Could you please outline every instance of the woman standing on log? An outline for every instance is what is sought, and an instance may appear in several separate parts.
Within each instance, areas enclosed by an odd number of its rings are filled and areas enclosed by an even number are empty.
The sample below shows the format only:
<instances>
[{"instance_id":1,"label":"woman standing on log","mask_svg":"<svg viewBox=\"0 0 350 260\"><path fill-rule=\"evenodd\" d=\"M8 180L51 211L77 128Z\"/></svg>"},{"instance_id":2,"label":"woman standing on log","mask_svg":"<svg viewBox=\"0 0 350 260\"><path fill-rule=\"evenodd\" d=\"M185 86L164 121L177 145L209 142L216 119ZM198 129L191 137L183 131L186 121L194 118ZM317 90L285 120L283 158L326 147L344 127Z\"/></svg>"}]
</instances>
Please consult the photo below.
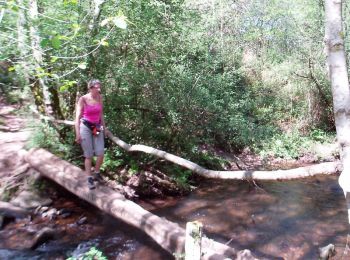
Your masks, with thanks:
<instances>
[{"instance_id":1,"label":"woman standing on log","mask_svg":"<svg viewBox=\"0 0 350 260\"><path fill-rule=\"evenodd\" d=\"M81 144L84 154L85 160L84 164L86 173L88 174L88 186L90 190L95 188L94 180L101 180L100 172L100 168L103 162L104 154L104 132L105 126L103 114L103 104L102 97L100 93L101 87L101 83L98 79L89 80L88 87L89 92L85 95L79 98L76 110L75 126L76 142ZM92 160L93 156L96 156L95 170L94 175L91 174Z\"/></svg>"}]
</instances>

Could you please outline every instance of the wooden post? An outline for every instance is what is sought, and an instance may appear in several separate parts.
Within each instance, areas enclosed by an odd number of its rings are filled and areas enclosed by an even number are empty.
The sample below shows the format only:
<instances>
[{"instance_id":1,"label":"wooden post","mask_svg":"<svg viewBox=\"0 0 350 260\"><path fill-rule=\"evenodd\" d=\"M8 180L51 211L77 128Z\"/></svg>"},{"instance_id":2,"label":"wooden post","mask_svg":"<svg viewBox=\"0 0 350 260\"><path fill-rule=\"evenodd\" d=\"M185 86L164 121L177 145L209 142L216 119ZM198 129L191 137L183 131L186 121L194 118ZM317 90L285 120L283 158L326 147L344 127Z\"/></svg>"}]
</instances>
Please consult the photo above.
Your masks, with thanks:
<instances>
[{"instance_id":1,"label":"wooden post","mask_svg":"<svg viewBox=\"0 0 350 260\"><path fill-rule=\"evenodd\" d=\"M193 222L188 222L186 225L186 229L185 250L185 260L200 260L201 258L201 248L202 232L202 228L203 226L201 222L195 221Z\"/></svg>"}]
</instances>

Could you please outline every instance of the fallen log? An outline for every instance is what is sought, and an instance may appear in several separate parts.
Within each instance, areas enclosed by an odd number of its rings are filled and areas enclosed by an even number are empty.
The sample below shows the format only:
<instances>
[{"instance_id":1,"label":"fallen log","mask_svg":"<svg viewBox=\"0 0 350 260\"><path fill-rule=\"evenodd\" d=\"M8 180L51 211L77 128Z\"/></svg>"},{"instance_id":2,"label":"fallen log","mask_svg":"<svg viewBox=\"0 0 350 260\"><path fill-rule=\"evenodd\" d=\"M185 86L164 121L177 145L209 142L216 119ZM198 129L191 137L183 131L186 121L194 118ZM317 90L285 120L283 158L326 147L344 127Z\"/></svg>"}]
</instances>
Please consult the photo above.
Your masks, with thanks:
<instances>
[{"instance_id":1,"label":"fallen log","mask_svg":"<svg viewBox=\"0 0 350 260\"><path fill-rule=\"evenodd\" d=\"M105 212L125 222L138 228L147 234L163 248L173 254L179 255L184 253L185 247L185 230L177 224L152 214L133 202L127 199L121 194L107 187L100 185L94 190L89 190L86 184L86 174L79 168L42 149L31 149L25 157L27 162L44 176L51 179L79 197L89 202ZM202 247L203 259L224 259L229 256L234 259L241 254L239 251L207 238L203 238L202 243ZM244 259L257 259L251 256Z\"/></svg>"},{"instance_id":2,"label":"fallen log","mask_svg":"<svg viewBox=\"0 0 350 260\"><path fill-rule=\"evenodd\" d=\"M149 146L137 144L135 145L130 145L114 135L108 130L105 131L106 136L112 140L116 144L127 152L143 152L176 164L206 178L231 179L264 180L287 180L291 179L304 178L320 174L328 175L337 173L342 171L342 165L340 161L330 162L326 162L314 165L286 170L264 171L245 170L229 171L219 171L206 169L195 163L180 157L155 148ZM54 120L55 122L73 126L75 122L66 120ZM46 118L48 120L52 119Z\"/></svg>"},{"instance_id":3,"label":"fallen log","mask_svg":"<svg viewBox=\"0 0 350 260\"><path fill-rule=\"evenodd\" d=\"M27 210L20 207L15 206L10 203L2 201L0 201L0 214L2 214L7 217L22 218L26 217L26 216L30 215L30 212Z\"/></svg>"},{"instance_id":4,"label":"fallen log","mask_svg":"<svg viewBox=\"0 0 350 260\"><path fill-rule=\"evenodd\" d=\"M342 167L341 162L327 162L309 166L286 170L266 171L239 170L237 171L219 171L206 169L195 163L177 156L158 149L143 145L130 145L119 138L114 136L110 131L106 131L106 136L110 138L112 141L125 150L129 152L143 152L171 162L190 170L203 177L209 178L232 179L244 179L267 180L290 179L310 177L319 174L333 174L341 171Z\"/></svg>"}]
</instances>

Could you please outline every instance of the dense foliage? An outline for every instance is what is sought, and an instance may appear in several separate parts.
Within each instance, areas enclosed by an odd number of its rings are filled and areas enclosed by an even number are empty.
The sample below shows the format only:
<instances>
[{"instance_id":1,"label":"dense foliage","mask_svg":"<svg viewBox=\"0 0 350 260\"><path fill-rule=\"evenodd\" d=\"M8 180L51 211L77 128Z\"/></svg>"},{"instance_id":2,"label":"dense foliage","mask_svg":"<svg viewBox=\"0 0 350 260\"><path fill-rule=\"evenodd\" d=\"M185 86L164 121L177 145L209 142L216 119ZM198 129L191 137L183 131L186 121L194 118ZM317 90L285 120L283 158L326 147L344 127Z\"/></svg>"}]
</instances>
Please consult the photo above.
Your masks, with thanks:
<instances>
[{"instance_id":1,"label":"dense foliage","mask_svg":"<svg viewBox=\"0 0 350 260\"><path fill-rule=\"evenodd\" d=\"M86 82L91 78L99 78L103 83L106 120L111 131L130 143L144 143L191 158L198 156L203 143L233 151L248 147L258 150L268 149L282 156L298 156L297 147L288 148L288 144L297 144L296 139L302 142L300 135L333 130L332 104L330 89L324 64L323 49L323 7L321 2L300 0L258 1L254 0L242 1L139 0L117 1L37 0L39 14L35 20L29 19L30 5L29 1L2 1L1 32L1 86L5 93L10 86L15 86L26 92L28 87L43 78L51 90L58 91L60 106L53 106L54 110L60 109L66 119L73 119L75 99L86 90ZM40 38L39 50L43 55L41 63L33 61L33 37L29 30L34 30ZM287 141L282 153L272 145L281 141ZM19 40L22 36L25 40L25 47L20 49ZM22 13L27 18L23 26L19 22Z\"/></svg>"}]
</instances>

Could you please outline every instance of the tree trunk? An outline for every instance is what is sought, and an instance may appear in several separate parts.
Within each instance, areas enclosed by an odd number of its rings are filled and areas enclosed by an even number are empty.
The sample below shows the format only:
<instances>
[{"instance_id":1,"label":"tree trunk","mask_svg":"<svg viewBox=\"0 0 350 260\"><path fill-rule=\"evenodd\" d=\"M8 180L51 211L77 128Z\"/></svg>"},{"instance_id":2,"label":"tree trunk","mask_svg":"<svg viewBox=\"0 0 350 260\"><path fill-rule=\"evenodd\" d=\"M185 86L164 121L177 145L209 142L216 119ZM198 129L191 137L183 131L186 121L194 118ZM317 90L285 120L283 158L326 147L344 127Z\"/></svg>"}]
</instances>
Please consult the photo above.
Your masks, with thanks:
<instances>
[{"instance_id":1,"label":"tree trunk","mask_svg":"<svg viewBox=\"0 0 350 260\"><path fill-rule=\"evenodd\" d=\"M340 172L343 168L341 163L337 161L333 162L327 162L309 166L286 170L264 171L245 170L231 171L219 171L207 169L197 164L183 158L149 146L141 145L130 145L114 135L108 130L106 130L105 135L121 148L128 152L143 152L176 164L206 178L231 179L276 180L286 180L298 178L303 178L313 176L319 174L334 174ZM74 122L66 120L54 120L54 122L74 126Z\"/></svg>"},{"instance_id":2,"label":"tree trunk","mask_svg":"<svg viewBox=\"0 0 350 260\"><path fill-rule=\"evenodd\" d=\"M350 224L350 160L350 94L347 69L346 58L344 47L344 34L342 26L342 0L325 0L325 40L327 51L327 61L329 68L329 73L332 89L335 123L337 135L337 140L341 149L341 160L343 165L343 169L339 178L339 183L343 190L347 201L348 208L349 224Z\"/></svg>"},{"instance_id":3,"label":"tree trunk","mask_svg":"<svg viewBox=\"0 0 350 260\"><path fill-rule=\"evenodd\" d=\"M309 177L318 174L334 174L343 168L339 162L328 162L310 166L296 168L296 169L285 170L267 171L242 170L238 171L219 171L206 169L195 163L177 156L155 148L143 145L129 145L119 138L114 136L110 131L106 131L106 136L109 137L112 141L125 150L129 152L143 152L171 162L190 170L199 175L206 178L233 179L250 179L269 180L288 179Z\"/></svg>"},{"instance_id":4,"label":"tree trunk","mask_svg":"<svg viewBox=\"0 0 350 260\"><path fill-rule=\"evenodd\" d=\"M95 39L95 38L98 33L99 23L101 12L101 8L105 2L105 0L93 0L92 3L91 13L92 17L91 25L90 38L92 43ZM94 54L93 50L95 47L93 46L89 48L88 64L87 66L90 78L94 76L93 75L96 70L96 63Z\"/></svg>"},{"instance_id":5,"label":"tree trunk","mask_svg":"<svg viewBox=\"0 0 350 260\"><path fill-rule=\"evenodd\" d=\"M42 90L38 81L34 79L31 79L30 86L34 100L34 102L39 113L41 114L45 114L45 105Z\"/></svg>"},{"instance_id":6,"label":"tree trunk","mask_svg":"<svg viewBox=\"0 0 350 260\"><path fill-rule=\"evenodd\" d=\"M184 254L185 240L185 230L177 224L152 214L133 202L128 200L121 194L109 188L99 184L95 190L90 190L87 186L87 176L81 169L69 163L42 149L32 149L25 157L26 161L34 168L46 177L51 179L78 196L94 205L105 212L124 221L125 222L138 228L147 234L166 250L171 253L180 254ZM202 238L202 245L203 259L223 259L226 257L238 257L242 252L238 251L223 244L214 241L207 238ZM247 259L255 259L249 252ZM245 255L248 250L244 250Z\"/></svg>"},{"instance_id":7,"label":"tree trunk","mask_svg":"<svg viewBox=\"0 0 350 260\"><path fill-rule=\"evenodd\" d=\"M26 57L27 53L28 55L26 44L27 38L25 30L26 21L25 16L24 10L20 8L18 9L17 28L17 38L18 42L17 44L18 50L19 50L22 57ZM18 0L18 4L21 5L23 5L23 0ZM29 82L29 81L30 80L26 81Z\"/></svg>"},{"instance_id":8,"label":"tree trunk","mask_svg":"<svg viewBox=\"0 0 350 260\"><path fill-rule=\"evenodd\" d=\"M43 68L42 64L43 62L42 51L40 45L40 39L36 24L38 19L38 5L37 0L29 0L29 8L28 12L29 24L29 30L31 46L34 62L35 69ZM35 77L35 81L37 81L39 87L42 92L43 99L45 106L45 114L49 116L53 114L53 111L51 103L50 94L48 87L45 81L45 77L39 77Z\"/></svg>"}]
</instances>

